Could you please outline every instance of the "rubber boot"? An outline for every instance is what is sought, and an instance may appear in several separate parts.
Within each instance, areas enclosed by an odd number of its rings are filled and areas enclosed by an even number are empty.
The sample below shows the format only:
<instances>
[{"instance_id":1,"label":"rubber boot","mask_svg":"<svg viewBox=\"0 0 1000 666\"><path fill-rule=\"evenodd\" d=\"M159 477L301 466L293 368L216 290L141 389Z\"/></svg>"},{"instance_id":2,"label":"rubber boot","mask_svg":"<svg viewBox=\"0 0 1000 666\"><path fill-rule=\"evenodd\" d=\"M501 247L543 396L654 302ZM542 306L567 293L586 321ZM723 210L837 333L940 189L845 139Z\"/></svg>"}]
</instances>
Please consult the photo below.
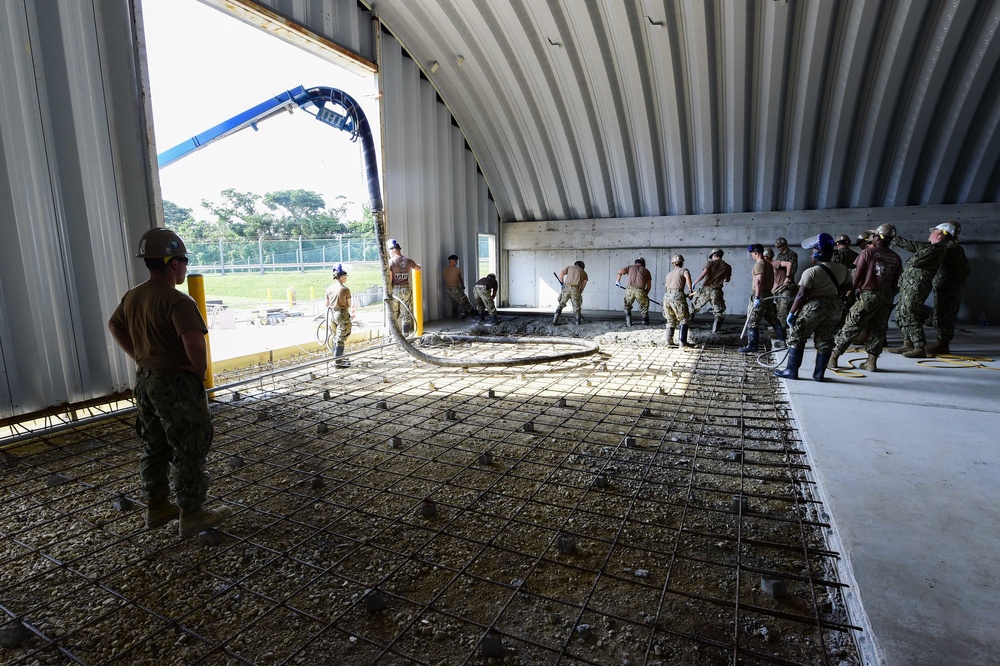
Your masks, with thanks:
<instances>
[{"instance_id":1,"label":"rubber boot","mask_svg":"<svg viewBox=\"0 0 1000 666\"><path fill-rule=\"evenodd\" d=\"M150 499L147 506L145 518L145 525L147 529L154 529L165 525L180 516L180 508L176 505L170 502L165 496L161 498Z\"/></svg>"},{"instance_id":2,"label":"rubber boot","mask_svg":"<svg viewBox=\"0 0 1000 666\"><path fill-rule=\"evenodd\" d=\"M576 315L575 324L580 325L584 322L583 317L581 313L577 313Z\"/></svg>"},{"instance_id":3,"label":"rubber boot","mask_svg":"<svg viewBox=\"0 0 1000 666\"><path fill-rule=\"evenodd\" d=\"M558 307L554 314L552 322L553 326L558 324L562 309Z\"/></svg>"},{"instance_id":4,"label":"rubber boot","mask_svg":"<svg viewBox=\"0 0 1000 666\"><path fill-rule=\"evenodd\" d=\"M680 342L681 346L686 348L694 346L688 342L688 324L680 324L679 330Z\"/></svg>"},{"instance_id":5,"label":"rubber boot","mask_svg":"<svg viewBox=\"0 0 1000 666\"><path fill-rule=\"evenodd\" d=\"M865 362L861 366L862 369L872 372L874 372L877 370L876 363L878 357L869 353Z\"/></svg>"},{"instance_id":6,"label":"rubber boot","mask_svg":"<svg viewBox=\"0 0 1000 666\"><path fill-rule=\"evenodd\" d=\"M721 318L715 318L713 322L712 328L711 331L713 334L718 332L722 322Z\"/></svg>"},{"instance_id":7,"label":"rubber boot","mask_svg":"<svg viewBox=\"0 0 1000 666\"><path fill-rule=\"evenodd\" d=\"M478 312L478 323L482 324L485 320L485 311L481 309Z\"/></svg>"},{"instance_id":8,"label":"rubber boot","mask_svg":"<svg viewBox=\"0 0 1000 666\"><path fill-rule=\"evenodd\" d=\"M649 320L649 316L648 312L642 314L642 318L641 322L643 326L648 326L650 322Z\"/></svg>"},{"instance_id":9,"label":"rubber boot","mask_svg":"<svg viewBox=\"0 0 1000 666\"><path fill-rule=\"evenodd\" d=\"M632 325L632 315L631 310L627 309L624 310L625 314L625 318L626 326L631 327Z\"/></svg>"},{"instance_id":10,"label":"rubber boot","mask_svg":"<svg viewBox=\"0 0 1000 666\"><path fill-rule=\"evenodd\" d=\"M673 341L675 328L668 323L666 326L666 345L669 347L674 347L676 346Z\"/></svg>"},{"instance_id":11,"label":"rubber boot","mask_svg":"<svg viewBox=\"0 0 1000 666\"><path fill-rule=\"evenodd\" d=\"M458 308L459 308L458 304L453 301L451 307L452 317L453 319L457 319L459 317L458 312Z\"/></svg>"},{"instance_id":12,"label":"rubber boot","mask_svg":"<svg viewBox=\"0 0 1000 666\"><path fill-rule=\"evenodd\" d=\"M928 355L924 346L920 346L903 353L903 357L910 358L926 358Z\"/></svg>"},{"instance_id":13,"label":"rubber boot","mask_svg":"<svg viewBox=\"0 0 1000 666\"><path fill-rule=\"evenodd\" d=\"M347 359L339 358L343 356L345 348L345 345L341 344L337 344L335 347L334 358L335 356L335 367L342 368L346 368L351 366L351 362Z\"/></svg>"},{"instance_id":14,"label":"rubber boot","mask_svg":"<svg viewBox=\"0 0 1000 666\"><path fill-rule=\"evenodd\" d=\"M925 350L928 355L941 355L950 353L950 346L949 341L939 340L933 344L926 347Z\"/></svg>"},{"instance_id":15,"label":"rubber boot","mask_svg":"<svg viewBox=\"0 0 1000 666\"><path fill-rule=\"evenodd\" d=\"M755 353L758 351L759 333L758 328L749 328L747 331L747 342L746 346L738 348L738 353L746 354L747 353Z\"/></svg>"},{"instance_id":16,"label":"rubber boot","mask_svg":"<svg viewBox=\"0 0 1000 666\"><path fill-rule=\"evenodd\" d=\"M402 322L400 326L402 335L403 337L407 337L409 335L410 331L409 325L408 322Z\"/></svg>"},{"instance_id":17,"label":"rubber boot","mask_svg":"<svg viewBox=\"0 0 1000 666\"><path fill-rule=\"evenodd\" d=\"M489 323L492 325L498 325L499 321L496 313L495 312L491 315Z\"/></svg>"},{"instance_id":18,"label":"rubber boot","mask_svg":"<svg viewBox=\"0 0 1000 666\"><path fill-rule=\"evenodd\" d=\"M784 370L777 370L773 372L774 376L789 379L798 379L798 372L801 365L804 345L800 345L795 347L789 347L786 366Z\"/></svg>"},{"instance_id":19,"label":"rubber boot","mask_svg":"<svg viewBox=\"0 0 1000 666\"><path fill-rule=\"evenodd\" d=\"M820 382L824 381L824 377L831 354L831 352L818 352L817 355L813 375L813 379Z\"/></svg>"},{"instance_id":20,"label":"rubber boot","mask_svg":"<svg viewBox=\"0 0 1000 666\"><path fill-rule=\"evenodd\" d=\"M202 508L192 511L182 511L180 518L180 523L179 530L180 536L185 538L195 536L203 531L219 526L232 515L232 510L228 507L224 506L220 508L212 510Z\"/></svg>"},{"instance_id":21,"label":"rubber boot","mask_svg":"<svg viewBox=\"0 0 1000 666\"><path fill-rule=\"evenodd\" d=\"M889 348L888 351L895 354L903 354L914 349L913 343L909 340L904 340L903 345L897 348Z\"/></svg>"},{"instance_id":22,"label":"rubber boot","mask_svg":"<svg viewBox=\"0 0 1000 666\"><path fill-rule=\"evenodd\" d=\"M783 328L780 324L775 324L773 327L775 339L772 343L772 349L779 350L787 348L786 339L786 334Z\"/></svg>"},{"instance_id":23,"label":"rubber boot","mask_svg":"<svg viewBox=\"0 0 1000 666\"><path fill-rule=\"evenodd\" d=\"M827 367L830 369L838 369L838 360L841 355L838 351L833 351L830 356L830 360Z\"/></svg>"}]
</instances>

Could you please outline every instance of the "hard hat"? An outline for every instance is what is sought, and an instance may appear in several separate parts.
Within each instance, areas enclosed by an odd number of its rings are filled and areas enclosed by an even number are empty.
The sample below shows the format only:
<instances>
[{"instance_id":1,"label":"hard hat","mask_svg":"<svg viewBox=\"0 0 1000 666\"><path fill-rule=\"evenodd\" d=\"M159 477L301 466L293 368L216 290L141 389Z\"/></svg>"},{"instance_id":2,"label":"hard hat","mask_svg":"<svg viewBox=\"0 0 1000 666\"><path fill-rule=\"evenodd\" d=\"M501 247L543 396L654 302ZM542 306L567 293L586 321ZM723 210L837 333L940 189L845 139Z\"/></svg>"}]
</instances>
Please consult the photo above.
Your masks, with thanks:
<instances>
[{"instance_id":1,"label":"hard hat","mask_svg":"<svg viewBox=\"0 0 1000 666\"><path fill-rule=\"evenodd\" d=\"M930 229L930 231L938 230L942 231L947 234L952 235L956 235L956 229L953 223L949 222L945 222L938 225Z\"/></svg>"},{"instance_id":2,"label":"hard hat","mask_svg":"<svg viewBox=\"0 0 1000 666\"><path fill-rule=\"evenodd\" d=\"M955 229L955 234L954 234L956 237L961 234L962 228L961 230L961 225L959 222L953 220L948 222L953 225Z\"/></svg>"},{"instance_id":3,"label":"hard hat","mask_svg":"<svg viewBox=\"0 0 1000 666\"><path fill-rule=\"evenodd\" d=\"M582 260L580 261L576 261L574 265L575 265L581 268L581 269L585 269L585 265L583 261Z\"/></svg>"},{"instance_id":4,"label":"hard hat","mask_svg":"<svg viewBox=\"0 0 1000 666\"><path fill-rule=\"evenodd\" d=\"M772 248L765 248L763 253L765 257L769 259L773 259L774 257L774 252Z\"/></svg>"},{"instance_id":5,"label":"hard hat","mask_svg":"<svg viewBox=\"0 0 1000 666\"><path fill-rule=\"evenodd\" d=\"M671 263L676 265L683 264L685 260L684 259L683 255L679 254L674 254L671 259Z\"/></svg>"},{"instance_id":6,"label":"hard hat","mask_svg":"<svg viewBox=\"0 0 1000 666\"><path fill-rule=\"evenodd\" d=\"M778 237L775 241L774 245L775 247L779 247L787 245L787 241L785 237Z\"/></svg>"},{"instance_id":7,"label":"hard hat","mask_svg":"<svg viewBox=\"0 0 1000 666\"><path fill-rule=\"evenodd\" d=\"M401 247L397 240L390 238L386 244L387 249L401 249Z\"/></svg>"},{"instance_id":8,"label":"hard hat","mask_svg":"<svg viewBox=\"0 0 1000 666\"><path fill-rule=\"evenodd\" d=\"M154 258L181 257L187 254L186 247L181 238L174 231L164 228L154 228L145 232L139 240L137 258Z\"/></svg>"},{"instance_id":9,"label":"hard hat","mask_svg":"<svg viewBox=\"0 0 1000 666\"><path fill-rule=\"evenodd\" d=\"M891 223L883 223L875 229L872 233L890 241L896 234L896 229Z\"/></svg>"},{"instance_id":10,"label":"hard hat","mask_svg":"<svg viewBox=\"0 0 1000 666\"><path fill-rule=\"evenodd\" d=\"M332 270L333 276L335 278L342 276L347 276L348 274L342 265L342 264L338 263L338 264L334 266Z\"/></svg>"},{"instance_id":11,"label":"hard hat","mask_svg":"<svg viewBox=\"0 0 1000 666\"><path fill-rule=\"evenodd\" d=\"M724 257L724 251L720 248L713 248L710 253L709 257L711 257L717 255L721 258L723 255Z\"/></svg>"},{"instance_id":12,"label":"hard hat","mask_svg":"<svg viewBox=\"0 0 1000 666\"><path fill-rule=\"evenodd\" d=\"M843 234L836 238L835 243L839 244L842 243L846 243L847 245L851 245L851 240L849 236L845 234Z\"/></svg>"},{"instance_id":13,"label":"hard hat","mask_svg":"<svg viewBox=\"0 0 1000 666\"><path fill-rule=\"evenodd\" d=\"M857 241L861 242L862 241L867 242L871 242L872 231L865 231L857 235Z\"/></svg>"},{"instance_id":14,"label":"hard hat","mask_svg":"<svg viewBox=\"0 0 1000 666\"><path fill-rule=\"evenodd\" d=\"M637 264L641 265L644 267L646 266L646 262L644 258L640 257L636 259L634 263Z\"/></svg>"},{"instance_id":15,"label":"hard hat","mask_svg":"<svg viewBox=\"0 0 1000 666\"><path fill-rule=\"evenodd\" d=\"M497 279L495 274L493 273L490 273L485 277L495 280Z\"/></svg>"},{"instance_id":16,"label":"hard hat","mask_svg":"<svg viewBox=\"0 0 1000 666\"><path fill-rule=\"evenodd\" d=\"M812 249L821 250L834 247L834 238L829 233L821 233L816 236L805 239L801 243L801 247L805 249Z\"/></svg>"}]
</instances>

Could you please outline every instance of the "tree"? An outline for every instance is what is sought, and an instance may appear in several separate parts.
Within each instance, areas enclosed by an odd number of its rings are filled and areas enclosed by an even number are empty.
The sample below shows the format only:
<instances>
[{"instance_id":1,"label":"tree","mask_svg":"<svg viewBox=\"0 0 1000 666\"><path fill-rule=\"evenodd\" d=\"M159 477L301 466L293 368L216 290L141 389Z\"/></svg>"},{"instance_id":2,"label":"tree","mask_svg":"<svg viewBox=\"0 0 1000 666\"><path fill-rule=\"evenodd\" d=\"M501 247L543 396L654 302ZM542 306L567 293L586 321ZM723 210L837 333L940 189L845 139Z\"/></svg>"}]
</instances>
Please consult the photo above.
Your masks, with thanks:
<instances>
[{"instance_id":1,"label":"tree","mask_svg":"<svg viewBox=\"0 0 1000 666\"><path fill-rule=\"evenodd\" d=\"M163 205L164 221L167 228L176 229L184 222L188 220L193 220L192 210L188 208L184 208L168 200L163 200Z\"/></svg>"},{"instance_id":2,"label":"tree","mask_svg":"<svg viewBox=\"0 0 1000 666\"><path fill-rule=\"evenodd\" d=\"M346 229L345 233L357 237L375 237L375 220L369 202L362 205L362 219L349 222L345 224Z\"/></svg>"},{"instance_id":3,"label":"tree","mask_svg":"<svg viewBox=\"0 0 1000 666\"><path fill-rule=\"evenodd\" d=\"M260 236L274 235L279 232L276 217L271 213L267 211L262 212L258 210L258 203L262 201L262 196L252 193L240 192L230 187L220 193L224 201L218 204L207 200L202 200L202 206L209 210L217 217L220 230L226 235L232 235L240 238L256 240Z\"/></svg>"}]
</instances>

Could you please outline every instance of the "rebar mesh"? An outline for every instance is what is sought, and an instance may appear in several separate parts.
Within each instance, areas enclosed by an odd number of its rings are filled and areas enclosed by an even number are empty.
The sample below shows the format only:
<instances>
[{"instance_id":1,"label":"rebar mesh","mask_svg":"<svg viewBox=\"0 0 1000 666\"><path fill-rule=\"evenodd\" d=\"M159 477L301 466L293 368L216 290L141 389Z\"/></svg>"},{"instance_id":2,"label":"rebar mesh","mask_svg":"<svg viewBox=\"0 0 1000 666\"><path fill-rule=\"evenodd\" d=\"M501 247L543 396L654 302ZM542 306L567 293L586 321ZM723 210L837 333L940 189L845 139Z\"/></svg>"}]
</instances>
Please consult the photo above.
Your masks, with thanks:
<instances>
[{"instance_id":1,"label":"rebar mesh","mask_svg":"<svg viewBox=\"0 0 1000 666\"><path fill-rule=\"evenodd\" d=\"M210 463L212 503L227 503L235 514L220 533L180 541L175 525L150 531L143 529L137 468L139 447L131 420L124 417L24 444L3 458L4 500L0 513L0 620L31 637L0 653L13 663L275 663L423 664L496 663L551 664L825 664L858 661L835 570L838 555L828 549L804 454L774 378L730 351L621 346L605 348L602 359L502 370L443 371L378 348L356 357L352 369L296 368L218 394L213 408L216 432ZM523 349L477 346L476 356L523 354Z\"/></svg>"}]
</instances>

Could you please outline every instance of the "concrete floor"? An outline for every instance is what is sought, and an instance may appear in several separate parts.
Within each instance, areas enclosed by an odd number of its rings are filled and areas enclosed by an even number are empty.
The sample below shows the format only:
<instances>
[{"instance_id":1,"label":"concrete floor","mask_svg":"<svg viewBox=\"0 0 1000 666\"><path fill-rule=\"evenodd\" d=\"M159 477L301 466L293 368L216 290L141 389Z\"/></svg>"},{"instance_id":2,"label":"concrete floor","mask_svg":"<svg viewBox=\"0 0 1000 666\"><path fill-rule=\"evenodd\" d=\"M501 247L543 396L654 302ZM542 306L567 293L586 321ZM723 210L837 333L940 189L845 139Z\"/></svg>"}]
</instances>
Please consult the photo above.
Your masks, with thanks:
<instances>
[{"instance_id":1,"label":"concrete floor","mask_svg":"<svg viewBox=\"0 0 1000 666\"><path fill-rule=\"evenodd\" d=\"M842 579L851 586L854 621L867 629L860 640L869 664L993 664L1000 649L1000 606L997 602L997 555L1000 551L1000 453L996 433L1000 432L1000 410L997 354L1000 349L1000 327L973 327L959 330L952 353L975 361L914 360L887 353L879 358L879 372L828 372L824 384L808 380L784 381L802 438L811 456L825 506L832 514L831 546L843 554ZM848 352L841 360L860 365L865 354ZM807 350L802 370L813 367L814 351Z\"/></svg>"}]
</instances>

